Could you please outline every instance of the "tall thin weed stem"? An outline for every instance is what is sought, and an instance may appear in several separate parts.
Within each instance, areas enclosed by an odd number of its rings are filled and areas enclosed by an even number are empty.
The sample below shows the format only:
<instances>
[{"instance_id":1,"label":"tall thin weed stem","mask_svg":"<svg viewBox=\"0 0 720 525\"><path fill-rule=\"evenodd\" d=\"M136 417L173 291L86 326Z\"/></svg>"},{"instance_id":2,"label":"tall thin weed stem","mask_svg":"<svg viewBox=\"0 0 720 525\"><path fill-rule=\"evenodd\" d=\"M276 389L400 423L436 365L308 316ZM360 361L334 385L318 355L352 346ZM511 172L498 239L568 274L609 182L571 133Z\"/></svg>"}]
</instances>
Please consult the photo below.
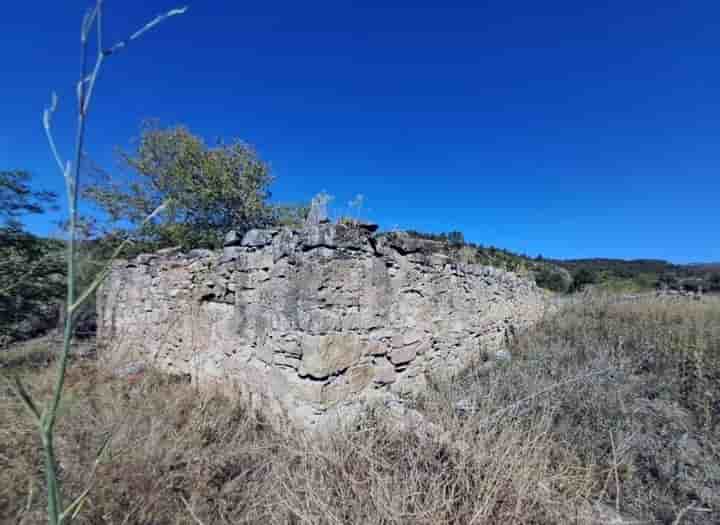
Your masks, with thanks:
<instances>
[{"instance_id":1,"label":"tall thin weed stem","mask_svg":"<svg viewBox=\"0 0 720 525\"><path fill-rule=\"evenodd\" d=\"M42 411L17 377L12 384L17 394L38 426L45 460L45 472L47 488L47 506L48 520L51 525L57 525L71 521L80 509L90 490L91 485L64 510L59 482L54 446L54 431L62 398L77 311L86 303L105 278L112 262L129 243L128 238L119 246L106 266L83 292L78 295L76 285L78 206L79 189L88 114L93 91L105 58L122 50L131 42L167 18L184 13L187 8L174 9L158 16L146 24L128 38L108 48L103 46L102 29L103 0L97 0L95 6L87 11L82 21L80 38L81 44L81 61L80 76L76 86L77 98L77 120L75 136L75 148L73 161L63 162L52 133L52 117L57 107L59 97L52 92L51 105L43 112L43 123L51 151L64 178L68 204L69 224L69 235L67 243L67 268L66 317L64 325L62 349L59 359L56 378L51 397ZM92 70L88 73L89 38L94 28L97 40L97 56ZM95 463L100 460L110 440L109 435L98 452ZM162 206L147 218L146 223L162 210Z\"/></svg>"}]
</instances>

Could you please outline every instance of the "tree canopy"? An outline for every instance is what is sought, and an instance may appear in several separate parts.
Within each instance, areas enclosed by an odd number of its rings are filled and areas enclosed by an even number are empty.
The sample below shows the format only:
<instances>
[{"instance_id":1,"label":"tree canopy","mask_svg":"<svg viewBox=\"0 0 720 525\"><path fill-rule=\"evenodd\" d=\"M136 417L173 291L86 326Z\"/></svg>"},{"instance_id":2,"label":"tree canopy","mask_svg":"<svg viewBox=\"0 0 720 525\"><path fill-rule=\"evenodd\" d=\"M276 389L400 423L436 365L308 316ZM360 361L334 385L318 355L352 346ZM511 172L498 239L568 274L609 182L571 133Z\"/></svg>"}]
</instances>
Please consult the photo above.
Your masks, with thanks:
<instances>
[{"instance_id":1,"label":"tree canopy","mask_svg":"<svg viewBox=\"0 0 720 525\"><path fill-rule=\"evenodd\" d=\"M36 191L31 188L31 175L26 171L16 170L12 171L0 171L0 346L15 339L31 336L45 329L54 322L58 297L64 291L62 277L64 270L61 243L39 238L26 231L21 220L26 214L40 214L54 207L55 195L47 191Z\"/></svg>"},{"instance_id":2,"label":"tree canopy","mask_svg":"<svg viewBox=\"0 0 720 525\"><path fill-rule=\"evenodd\" d=\"M261 160L253 148L238 140L211 147L183 126L160 128L153 124L145 124L134 153L121 153L121 163L132 172L130 179L124 183L97 171L94 182L85 188L83 194L106 212L113 224L138 228L155 210L164 205L163 210L141 229L141 238L158 246L180 245L186 247L217 247L226 232L231 229L243 232L255 227L261 227L273 223L273 212L268 202L271 177L268 165Z\"/></svg>"},{"instance_id":3,"label":"tree canopy","mask_svg":"<svg viewBox=\"0 0 720 525\"><path fill-rule=\"evenodd\" d=\"M36 191L30 188L30 172L19 170L11 170L9 171L0 171L0 227L9 228L16 230L21 229L20 219L23 215L43 213L49 207L53 207L56 197L53 192L45 191Z\"/></svg>"}]
</instances>

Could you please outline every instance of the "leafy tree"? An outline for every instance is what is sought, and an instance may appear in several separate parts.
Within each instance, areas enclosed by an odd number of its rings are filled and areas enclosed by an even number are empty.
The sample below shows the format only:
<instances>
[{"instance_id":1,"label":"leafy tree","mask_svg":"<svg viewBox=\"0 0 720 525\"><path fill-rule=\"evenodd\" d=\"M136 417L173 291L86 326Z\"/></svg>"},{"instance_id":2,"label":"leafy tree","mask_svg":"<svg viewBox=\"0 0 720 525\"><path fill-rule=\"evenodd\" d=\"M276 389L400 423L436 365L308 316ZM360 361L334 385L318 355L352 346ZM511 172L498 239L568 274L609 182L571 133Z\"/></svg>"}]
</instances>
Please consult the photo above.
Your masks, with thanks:
<instances>
[{"instance_id":1,"label":"leafy tree","mask_svg":"<svg viewBox=\"0 0 720 525\"><path fill-rule=\"evenodd\" d=\"M272 221L273 225L283 227L285 226L298 229L302 227L306 219L310 209L309 205L299 204L286 204L284 205L275 205L272 209Z\"/></svg>"},{"instance_id":2,"label":"leafy tree","mask_svg":"<svg viewBox=\"0 0 720 525\"><path fill-rule=\"evenodd\" d=\"M679 287L679 283L678 278L674 274L668 273L664 273L659 276L657 280L658 287L662 288L666 288L675 289Z\"/></svg>"},{"instance_id":3,"label":"leafy tree","mask_svg":"<svg viewBox=\"0 0 720 525\"><path fill-rule=\"evenodd\" d=\"M710 275L709 280L709 286L711 290L716 291L720 291L720 273L714 273Z\"/></svg>"},{"instance_id":4,"label":"leafy tree","mask_svg":"<svg viewBox=\"0 0 720 525\"><path fill-rule=\"evenodd\" d=\"M535 278L536 284L542 288L557 292L564 293L568 291L571 283L568 275L565 275L561 270L554 270L548 267L543 267L535 273Z\"/></svg>"},{"instance_id":5,"label":"leafy tree","mask_svg":"<svg viewBox=\"0 0 720 525\"><path fill-rule=\"evenodd\" d=\"M132 154L121 153L121 162L134 173L129 183L121 183L101 173L95 182L86 188L83 194L106 212L114 224L128 224L139 227L152 212L165 203L164 210L142 229L142 240L153 242L158 246L180 245L185 247L218 246L227 230L234 229L243 232L254 227L263 227L273 222L273 212L267 201L269 194L268 187L272 180L267 164L262 161L251 147L239 141L208 148L203 140L182 126L163 129L150 123L144 125L137 148Z\"/></svg>"},{"instance_id":6,"label":"leafy tree","mask_svg":"<svg viewBox=\"0 0 720 525\"><path fill-rule=\"evenodd\" d=\"M64 292L65 259L63 255L63 246L61 242L40 238L16 228L2 228L0 235L0 347L15 340L20 340L38 335L56 326L59 310L59 305Z\"/></svg>"},{"instance_id":7,"label":"leafy tree","mask_svg":"<svg viewBox=\"0 0 720 525\"><path fill-rule=\"evenodd\" d=\"M465 243L464 234L459 231L452 231L447 234L447 238L448 242L452 245L462 245Z\"/></svg>"},{"instance_id":8,"label":"leafy tree","mask_svg":"<svg viewBox=\"0 0 720 525\"><path fill-rule=\"evenodd\" d=\"M30 185L31 177L27 171L11 171L0 171L0 346L11 341L35 335L53 325L57 315L57 305L63 291L64 260L61 253L62 244L37 237L25 231L22 222L23 215L40 214L54 207L56 195L51 192L32 190Z\"/></svg>"},{"instance_id":9,"label":"leafy tree","mask_svg":"<svg viewBox=\"0 0 720 525\"><path fill-rule=\"evenodd\" d=\"M582 268L573 274L573 278L572 291L579 291L583 290L586 286L590 284L594 284L598 282L598 277L596 273L586 268Z\"/></svg>"},{"instance_id":10,"label":"leafy tree","mask_svg":"<svg viewBox=\"0 0 720 525\"><path fill-rule=\"evenodd\" d=\"M697 292L701 290L702 286L701 282L697 280L686 280L681 283L683 290L687 292Z\"/></svg>"},{"instance_id":11,"label":"leafy tree","mask_svg":"<svg viewBox=\"0 0 720 525\"><path fill-rule=\"evenodd\" d=\"M3 229L11 228L17 230L22 229L20 218L27 214L39 214L45 212L48 207L54 207L55 194L47 191L35 191L31 189L29 184L31 176L28 172L19 170L13 171L0 171L0 219Z\"/></svg>"}]
</instances>

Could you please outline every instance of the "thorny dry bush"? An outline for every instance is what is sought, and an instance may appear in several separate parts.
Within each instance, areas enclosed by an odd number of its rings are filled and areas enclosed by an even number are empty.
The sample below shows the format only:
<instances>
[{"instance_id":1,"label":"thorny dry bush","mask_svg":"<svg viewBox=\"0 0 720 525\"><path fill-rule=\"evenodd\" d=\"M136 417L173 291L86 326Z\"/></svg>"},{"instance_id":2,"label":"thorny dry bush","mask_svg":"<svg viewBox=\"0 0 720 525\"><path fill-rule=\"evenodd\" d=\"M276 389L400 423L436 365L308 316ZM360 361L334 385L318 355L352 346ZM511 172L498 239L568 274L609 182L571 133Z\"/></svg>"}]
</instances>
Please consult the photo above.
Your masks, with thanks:
<instances>
[{"instance_id":1,"label":"thorny dry bush","mask_svg":"<svg viewBox=\"0 0 720 525\"><path fill-rule=\"evenodd\" d=\"M428 394L414 404L425 417L426 432L403 428L379 411L346 429L322 436L271 427L261 415L223 397L199 392L189 384L153 372L142 378L112 379L86 359L71 367L57 434L61 481L71 494L82 488L106 432L115 431L108 455L98 468L96 484L79 517L79 523L173 524L178 523L337 523L606 523L613 513L645 523L720 523L720 304L693 302L670 304L649 301L635 304L586 304L547 318L512 344L510 362L479 361L450 381L434 381ZM0 518L9 523L40 523L43 519L41 449L32 425L8 391L1 392L0 409ZM28 367L23 372L36 394L48 394L52 382L49 369Z\"/></svg>"}]
</instances>

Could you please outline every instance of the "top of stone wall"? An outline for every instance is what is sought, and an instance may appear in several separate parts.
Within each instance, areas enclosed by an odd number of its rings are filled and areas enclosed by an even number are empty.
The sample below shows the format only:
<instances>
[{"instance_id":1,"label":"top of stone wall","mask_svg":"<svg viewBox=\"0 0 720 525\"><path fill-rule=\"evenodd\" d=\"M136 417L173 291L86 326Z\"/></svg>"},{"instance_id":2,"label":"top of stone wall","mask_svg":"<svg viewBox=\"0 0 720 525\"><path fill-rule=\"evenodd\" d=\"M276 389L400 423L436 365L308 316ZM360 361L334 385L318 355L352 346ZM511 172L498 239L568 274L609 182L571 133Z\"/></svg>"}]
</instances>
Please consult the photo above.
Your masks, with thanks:
<instances>
[{"instance_id":1,"label":"top of stone wall","mask_svg":"<svg viewBox=\"0 0 720 525\"><path fill-rule=\"evenodd\" d=\"M386 256L407 258L414 263L429 266L444 266L450 264L455 268L469 274L491 275L497 278L521 278L514 273L490 266L470 263L463 263L453 260L451 248L446 242L421 238L403 231L377 232L378 226L373 223L355 221L344 223L307 223L300 229L289 228L253 229L242 235L232 230L225 236L223 250L195 249L183 253L179 247L165 248L153 253L140 254L133 259L116 261L116 266L152 265L172 261L176 264L184 262L189 264L197 260L209 259L214 263L222 264L237 260L241 255L260 250L272 251L274 263L285 257L301 256L316 251L325 255L365 253L381 257Z\"/></svg>"}]
</instances>

